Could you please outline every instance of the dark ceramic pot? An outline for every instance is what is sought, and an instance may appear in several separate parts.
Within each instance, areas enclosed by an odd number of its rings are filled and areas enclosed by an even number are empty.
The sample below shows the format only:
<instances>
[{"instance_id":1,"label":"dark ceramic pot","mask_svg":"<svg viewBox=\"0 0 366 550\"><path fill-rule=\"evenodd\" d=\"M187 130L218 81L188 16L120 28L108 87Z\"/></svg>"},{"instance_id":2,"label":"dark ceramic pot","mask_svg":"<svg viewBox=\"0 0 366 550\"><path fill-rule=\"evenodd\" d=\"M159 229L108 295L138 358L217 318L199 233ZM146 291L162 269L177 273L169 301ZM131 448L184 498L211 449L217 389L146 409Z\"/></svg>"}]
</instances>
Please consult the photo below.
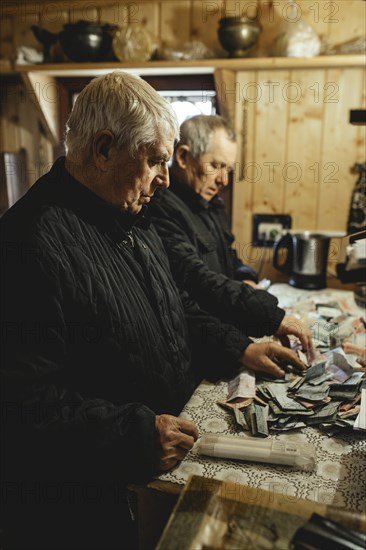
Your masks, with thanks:
<instances>
[{"instance_id":1,"label":"dark ceramic pot","mask_svg":"<svg viewBox=\"0 0 366 550\"><path fill-rule=\"evenodd\" d=\"M68 58L72 61L81 62L96 62L105 60L111 51L114 31L119 27L113 25L92 23L80 19L77 23L65 24L62 31L58 34L50 32L43 28L36 25L31 27L35 36L44 45L44 62L50 62L50 46L59 40L63 51Z\"/></svg>"},{"instance_id":2,"label":"dark ceramic pot","mask_svg":"<svg viewBox=\"0 0 366 550\"><path fill-rule=\"evenodd\" d=\"M220 43L224 49L229 52L229 57L239 58L247 56L249 50L256 42L261 29L260 24L257 19L253 19L244 17L226 17L219 20L218 36Z\"/></svg>"},{"instance_id":3,"label":"dark ceramic pot","mask_svg":"<svg viewBox=\"0 0 366 550\"><path fill-rule=\"evenodd\" d=\"M63 30L59 35L59 40L63 51L71 61L82 62L96 62L105 60L111 51L112 46L113 32L118 27L107 24L101 24L91 23L81 20L73 24L65 24Z\"/></svg>"}]
</instances>

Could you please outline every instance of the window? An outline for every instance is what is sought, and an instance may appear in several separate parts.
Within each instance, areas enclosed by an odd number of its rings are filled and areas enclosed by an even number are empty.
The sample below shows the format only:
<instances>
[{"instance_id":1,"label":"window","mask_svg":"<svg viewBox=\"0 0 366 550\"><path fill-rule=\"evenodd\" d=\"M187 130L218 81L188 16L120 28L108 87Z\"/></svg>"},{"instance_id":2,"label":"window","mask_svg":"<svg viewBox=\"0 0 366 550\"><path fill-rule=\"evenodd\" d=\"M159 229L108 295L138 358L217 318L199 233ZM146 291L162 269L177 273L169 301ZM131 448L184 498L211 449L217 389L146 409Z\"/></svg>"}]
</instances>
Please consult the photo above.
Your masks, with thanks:
<instances>
[{"instance_id":1,"label":"window","mask_svg":"<svg viewBox=\"0 0 366 550\"><path fill-rule=\"evenodd\" d=\"M193 116L202 114L205 115L212 115L216 113L215 98L215 91L204 91L204 93L198 93L194 90L189 91L160 91L159 93L170 103L176 114L180 125L185 120Z\"/></svg>"}]
</instances>

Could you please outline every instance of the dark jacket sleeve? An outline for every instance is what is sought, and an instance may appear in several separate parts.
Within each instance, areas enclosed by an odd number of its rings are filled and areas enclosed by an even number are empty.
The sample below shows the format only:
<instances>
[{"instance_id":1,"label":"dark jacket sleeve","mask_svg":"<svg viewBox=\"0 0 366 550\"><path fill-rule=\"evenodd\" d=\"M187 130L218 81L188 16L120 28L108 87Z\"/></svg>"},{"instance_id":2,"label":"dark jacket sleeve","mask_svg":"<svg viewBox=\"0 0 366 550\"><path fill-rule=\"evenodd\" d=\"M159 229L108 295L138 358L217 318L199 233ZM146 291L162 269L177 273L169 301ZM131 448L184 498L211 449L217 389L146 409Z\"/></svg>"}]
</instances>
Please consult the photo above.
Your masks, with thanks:
<instances>
[{"instance_id":1,"label":"dark jacket sleeve","mask_svg":"<svg viewBox=\"0 0 366 550\"><path fill-rule=\"evenodd\" d=\"M3 274L1 278L3 302L2 315L3 336L2 347L2 403L4 413L2 419L9 461L18 459L23 462L26 455L28 468L32 463L42 475L58 475L58 464L66 479L80 479L80 475L99 480L102 475L123 482L149 479L154 475L155 415L148 407L138 403L128 403L118 406L96 396L80 395L73 386L73 373L69 372L68 357L68 326L64 319L62 294L59 273L62 267L42 256L41 252L20 244L6 242L4 248Z\"/></svg>"},{"instance_id":2,"label":"dark jacket sleeve","mask_svg":"<svg viewBox=\"0 0 366 550\"><path fill-rule=\"evenodd\" d=\"M229 251L231 252L235 275L235 280L241 281L248 280L252 281L256 283L258 282L258 276L256 272L252 267L248 265L243 263L237 255L236 251L233 248Z\"/></svg>"},{"instance_id":3,"label":"dark jacket sleeve","mask_svg":"<svg viewBox=\"0 0 366 550\"><path fill-rule=\"evenodd\" d=\"M218 222L222 229L222 231L225 236L227 240L227 250L230 257L234 275L233 278L238 281L249 280L258 283L258 274L250 265L244 264L238 256L236 250L232 245L235 239L234 235L232 233L229 225L229 221L225 212L223 208L219 208L217 212L217 218Z\"/></svg>"},{"instance_id":4,"label":"dark jacket sleeve","mask_svg":"<svg viewBox=\"0 0 366 550\"><path fill-rule=\"evenodd\" d=\"M174 211L165 201L154 205L153 218L154 223L162 239L168 255L174 277L179 287L187 291L190 297L198 302L201 307L219 318L224 322L233 324L246 334L255 337L274 334L286 313L277 306L278 302L276 298L265 291L253 289L239 281L232 280L222 274L217 273L209 269L200 257L190 235L191 230L178 210Z\"/></svg>"},{"instance_id":5,"label":"dark jacket sleeve","mask_svg":"<svg viewBox=\"0 0 366 550\"><path fill-rule=\"evenodd\" d=\"M196 302L192 301L186 291L181 291L181 297L183 304L188 327L192 344L192 354L194 367L197 380L204 378L211 380L216 380L224 378L231 378L236 375L242 366L240 359L248 345L253 341L232 325L221 322L218 318L201 309Z\"/></svg>"}]
</instances>

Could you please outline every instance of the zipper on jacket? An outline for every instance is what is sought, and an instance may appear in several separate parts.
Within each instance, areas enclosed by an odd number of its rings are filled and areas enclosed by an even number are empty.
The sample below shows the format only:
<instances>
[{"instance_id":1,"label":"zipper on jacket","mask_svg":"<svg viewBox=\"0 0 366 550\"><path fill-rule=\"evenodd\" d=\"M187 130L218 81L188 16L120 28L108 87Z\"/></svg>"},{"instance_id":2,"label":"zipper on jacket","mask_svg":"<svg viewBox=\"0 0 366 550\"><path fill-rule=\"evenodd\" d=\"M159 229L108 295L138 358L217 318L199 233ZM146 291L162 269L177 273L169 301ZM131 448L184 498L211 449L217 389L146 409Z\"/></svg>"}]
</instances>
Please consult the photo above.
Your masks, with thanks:
<instances>
[{"instance_id":1,"label":"zipper on jacket","mask_svg":"<svg viewBox=\"0 0 366 550\"><path fill-rule=\"evenodd\" d=\"M135 247L135 239L131 230L126 233L128 239L124 239L118 243L117 242L117 247L120 248L121 248L124 246L129 246L134 249Z\"/></svg>"}]
</instances>

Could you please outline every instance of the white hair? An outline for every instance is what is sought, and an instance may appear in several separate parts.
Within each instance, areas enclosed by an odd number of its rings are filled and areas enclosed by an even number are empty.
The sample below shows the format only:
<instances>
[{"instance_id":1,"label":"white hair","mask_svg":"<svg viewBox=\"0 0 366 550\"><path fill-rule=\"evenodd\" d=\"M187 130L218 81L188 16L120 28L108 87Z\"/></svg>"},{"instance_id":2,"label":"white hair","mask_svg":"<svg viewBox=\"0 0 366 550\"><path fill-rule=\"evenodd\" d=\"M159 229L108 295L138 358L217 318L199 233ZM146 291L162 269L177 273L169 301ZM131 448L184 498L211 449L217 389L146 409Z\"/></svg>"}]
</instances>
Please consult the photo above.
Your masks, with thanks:
<instances>
[{"instance_id":1,"label":"white hair","mask_svg":"<svg viewBox=\"0 0 366 550\"><path fill-rule=\"evenodd\" d=\"M159 130L162 126L164 131L172 131L174 140L179 139L179 125L175 114L169 103L161 96L145 81L139 77L120 71L116 71L93 79L78 95L66 125L65 146L68 157L76 161L89 159L91 155L93 139L98 131L109 129L115 136L117 150L126 147L133 158L141 146L152 146L156 141Z\"/></svg>"}]
</instances>

